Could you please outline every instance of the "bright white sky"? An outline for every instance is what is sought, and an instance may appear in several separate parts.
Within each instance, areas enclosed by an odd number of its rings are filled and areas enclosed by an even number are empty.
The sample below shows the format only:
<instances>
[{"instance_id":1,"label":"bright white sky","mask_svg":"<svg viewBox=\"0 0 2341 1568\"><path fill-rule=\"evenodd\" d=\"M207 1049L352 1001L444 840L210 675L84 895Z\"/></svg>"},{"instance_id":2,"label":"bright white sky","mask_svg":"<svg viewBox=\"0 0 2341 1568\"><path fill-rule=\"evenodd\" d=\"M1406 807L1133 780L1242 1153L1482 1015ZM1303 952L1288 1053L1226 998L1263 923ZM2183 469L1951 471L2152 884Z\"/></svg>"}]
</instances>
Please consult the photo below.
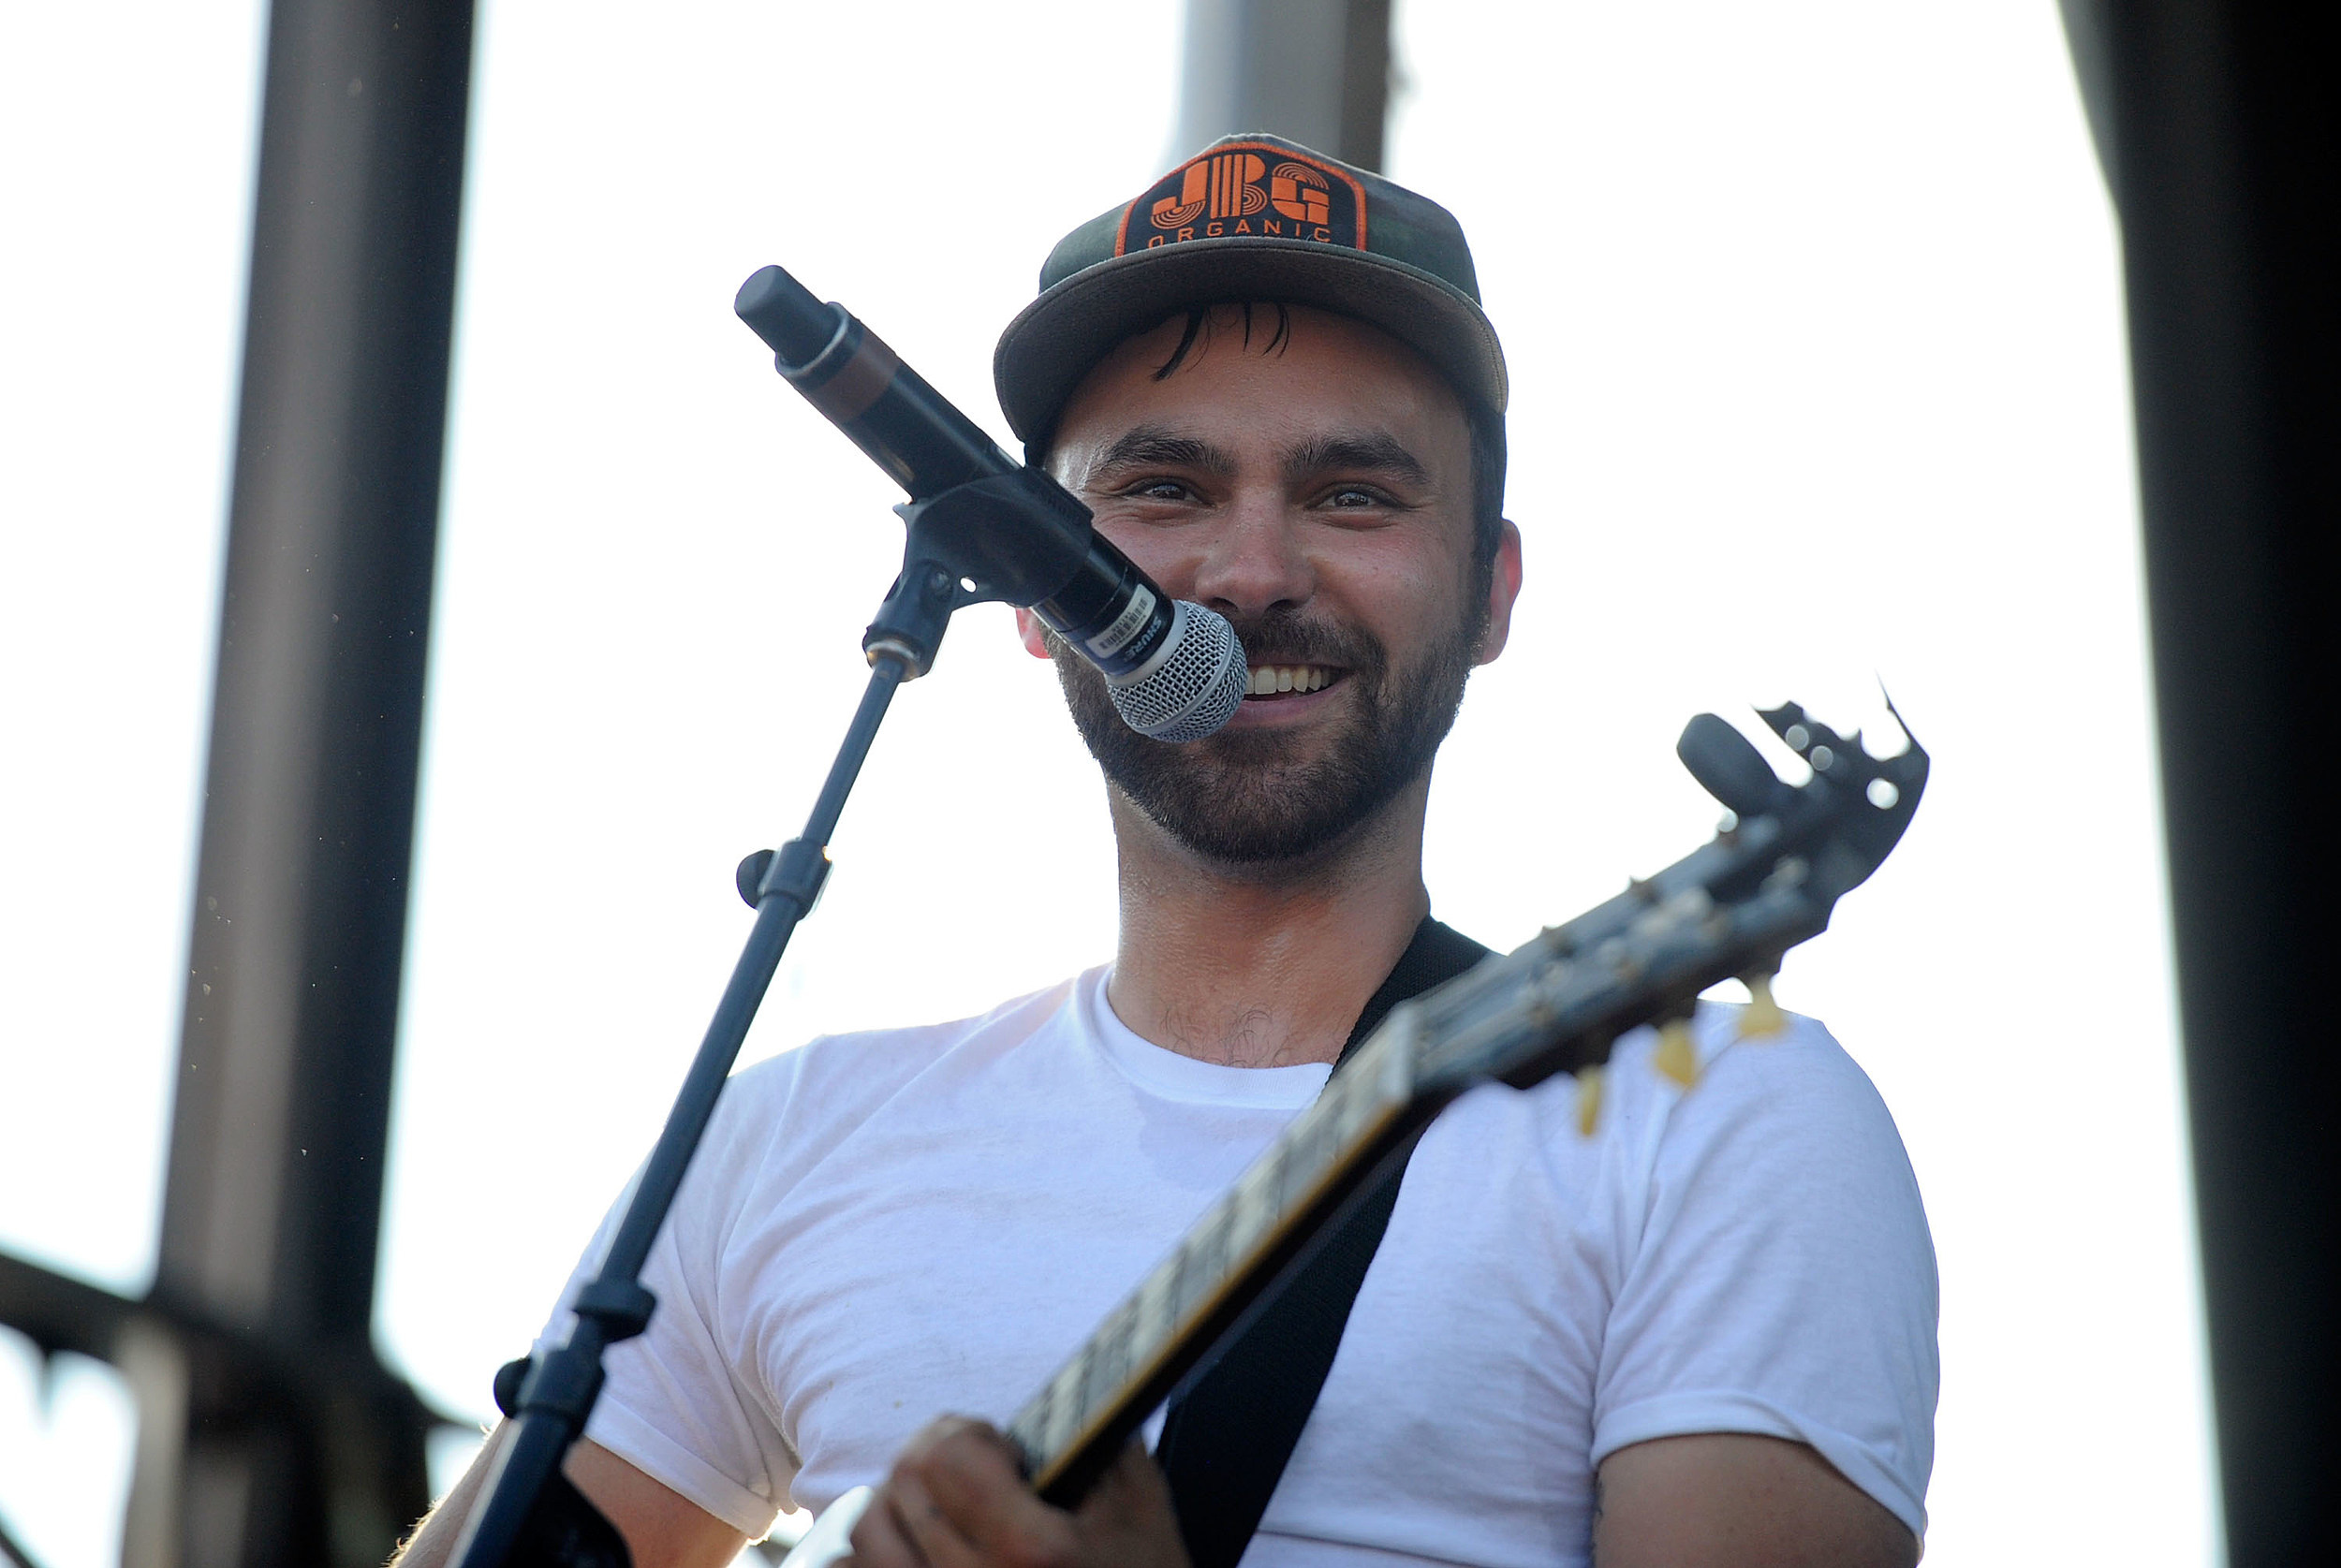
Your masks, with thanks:
<instances>
[{"instance_id":1,"label":"bright white sky","mask_svg":"<svg viewBox=\"0 0 2341 1568\"><path fill-rule=\"evenodd\" d=\"M1443 918L1506 946L1692 847L1715 813L1670 755L1690 712L1790 696L1858 719L1879 674L1937 760L1927 802L1901 852L1782 976L1783 1001L1827 1018L1884 1091L1924 1188L1942 1267L1944 1371L1929 1566L2217 1561L2151 749L2116 244L2051 0L1903 6L1445 2L1402 7L1391 170L1463 218L1515 377L1509 510L1525 533L1530 577L1510 653L1477 681L1439 770L1428 875ZM578 1246L652 1136L746 926L732 862L795 831L862 677L857 639L897 560L889 484L776 379L729 304L740 279L773 259L847 305L994 431L989 349L1057 234L1137 189L1164 164L1180 51L1176 1L631 8L490 0L482 20L424 795L379 1323L385 1351L448 1408L484 1414L493 1366L523 1348ZM0 65L15 242L1 253L13 369L0 391L0 667L7 668L0 958L0 1245L130 1291L150 1272L187 922L248 224L258 11L152 5L26 11ZM839 836L829 897L788 960L747 1056L835 1027L959 1016L1108 956L1114 911L1100 793L1047 678L991 606L962 617L935 676L905 692ZM44 1407L22 1343L0 1335L0 1513L53 1568L113 1561L130 1424L118 1385L88 1365L60 1366ZM571 1130L552 1158L523 1124Z\"/></svg>"}]
</instances>

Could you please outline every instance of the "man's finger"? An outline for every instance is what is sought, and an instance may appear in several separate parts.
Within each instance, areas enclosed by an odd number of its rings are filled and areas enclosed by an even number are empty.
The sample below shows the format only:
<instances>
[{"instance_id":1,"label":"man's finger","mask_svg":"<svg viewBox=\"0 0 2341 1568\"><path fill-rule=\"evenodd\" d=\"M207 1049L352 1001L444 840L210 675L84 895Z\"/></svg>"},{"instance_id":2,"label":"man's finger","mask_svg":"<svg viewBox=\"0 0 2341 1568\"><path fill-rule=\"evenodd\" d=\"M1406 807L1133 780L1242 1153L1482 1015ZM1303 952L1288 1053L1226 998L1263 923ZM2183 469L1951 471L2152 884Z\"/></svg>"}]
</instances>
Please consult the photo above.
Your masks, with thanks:
<instances>
[{"instance_id":1,"label":"man's finger","mask_svg":"<svg viewBox=\"0 0 2341 1568\"><path fill-rule=\"evenodd\" d=\"M852 1568L932 1568L904 1527L891 1502L894 1487L891 1481L876 1492L850 1532Z\"/></svg>"},{"instance_id":2,"label":"man's finger","mask_svg":"<svg viewBox=\"0 0 2341 1568\"><path fill-rule=\"evenodd\" d=\"M1081 1521L1098 1516L1150 1524L1168 1520L1175 1529L1175 1512L1163 1473L1139 1440L1133 1438L1114 1462L1103 1474L1074 1513Z\"/></svg>"},{"instance_id":3,"label":"man's finger","mask_svg":"<svg viewBox=\"0 0 2341 1568\"><path fill-rule=\"evenodd\" d=\"M898 1464L897 1474L911 1473L961 1536L972 1544L982 1560L1026 1563L1072 1563L1078 1557L1078 1542L1068 1516L1038 1501L1022 1476L1012 1446L995 1430L981 1423L952 1418L933 1424L915 1440Z\"/></svg>"},{"instance_id":4,"label":"man's finger","mask_svg":"<svg viewBox=\"0 0 2341 1568\"><path fill-rule=\"evenodd\" d=\"M929 1568L980 1568L984 1561L975 1543L963 1533L956 1519L948 1516L918 1476L898 1469L885 1489L885 1501L889 1502L895 1524L922 1556Z\"/></svg>"},{"instance_id":5,"label":"man's finger","mask_svg":"<svg viewBox=\"0 0 2341 1568\"><path fill-rule=\"evenodd\" d=\"M1074 1512L1075 1525L1092 1560L1113 1563L1118 1568L1189 1568L1168 1484L1156 1463L1139 1442L1134 1439Z\"/></svg>"}]
</instances>

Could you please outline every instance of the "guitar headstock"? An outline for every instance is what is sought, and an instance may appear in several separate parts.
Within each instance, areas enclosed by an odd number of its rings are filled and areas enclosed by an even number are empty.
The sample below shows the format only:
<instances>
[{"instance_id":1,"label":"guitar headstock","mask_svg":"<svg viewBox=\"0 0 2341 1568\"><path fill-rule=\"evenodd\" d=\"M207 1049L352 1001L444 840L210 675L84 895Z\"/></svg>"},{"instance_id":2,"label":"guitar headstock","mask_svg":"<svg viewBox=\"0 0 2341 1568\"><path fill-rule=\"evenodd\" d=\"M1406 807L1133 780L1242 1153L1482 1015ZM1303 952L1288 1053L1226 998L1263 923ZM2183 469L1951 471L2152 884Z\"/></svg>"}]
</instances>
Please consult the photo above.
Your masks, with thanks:
<instances>
[{"instance_id":1,"label":"guitar headstock","mask_svg":"<svg viewBox=\"0 0 2341 1568\"><path fill-rule=\"evenodd\" d=\"M1870 755L1860 729L1844 739L1793 702L1759 712L1769 727L1814 769L1814 778L1796 793L1816 799L1833 829L1818 869L1837 897L1864 881L1894 848L1911 820L1928 779L1931 758L1909 733L1889 698L1886 705L1906 742L1904 750L1882 758Z\"/></svg>"},{"instance_id":2,"label":"guitar headstock","mask_svg":"<svg viewBox=\"0 0 2341 1568\"><path fill-rule=\"evenodd\" d=\"M1730 813L1707 845L1583 915L1392 1014L1421 1043L1413 1073L1425 1087L1495 1077L1518 1086L1602 1063L1617 1035L1646 1022L1667 1027L1689 1017L1699 993L1726 978L1746 979L1769 1019L1768 979L1788 949L1825 930L1837 899L1868 878L1899 842L1924 791L1930 758L1905 728L1906 749L1886 757L1872 756L1859 733L1844 738L1792 702L1759 716L1813 770L1805 784L1789 784L1741 733L1714 713L1696 716L1678 740L1677 757ZM1660 1066L1686 1081L1696 1071L1679 1029L1661 1045Z\"/></svg>"}]
</instances>

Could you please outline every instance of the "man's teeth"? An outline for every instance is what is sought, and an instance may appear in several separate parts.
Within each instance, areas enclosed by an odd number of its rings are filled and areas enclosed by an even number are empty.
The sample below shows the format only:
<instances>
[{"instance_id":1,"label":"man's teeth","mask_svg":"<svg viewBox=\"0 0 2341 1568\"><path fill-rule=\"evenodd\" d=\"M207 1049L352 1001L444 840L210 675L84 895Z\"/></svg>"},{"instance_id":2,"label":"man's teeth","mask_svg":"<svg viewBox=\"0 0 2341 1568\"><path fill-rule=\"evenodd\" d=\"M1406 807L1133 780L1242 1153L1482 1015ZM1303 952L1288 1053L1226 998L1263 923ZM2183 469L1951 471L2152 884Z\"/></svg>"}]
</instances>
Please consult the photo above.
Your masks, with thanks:
<instances>
[{"instance_id":1,"label":"man's teeth","mask_svg":"<svg viewBox=\"0 0 2341 1568\"><path fill-rule=\"evenodd\" d=\"M1321 667L1303 666L1259 666L1250 667L1247 695L1257 696L1296 692L1303 693L1317 691L1327 685L1332 678L1332 671Z\"/></svg>"}]
</instances>

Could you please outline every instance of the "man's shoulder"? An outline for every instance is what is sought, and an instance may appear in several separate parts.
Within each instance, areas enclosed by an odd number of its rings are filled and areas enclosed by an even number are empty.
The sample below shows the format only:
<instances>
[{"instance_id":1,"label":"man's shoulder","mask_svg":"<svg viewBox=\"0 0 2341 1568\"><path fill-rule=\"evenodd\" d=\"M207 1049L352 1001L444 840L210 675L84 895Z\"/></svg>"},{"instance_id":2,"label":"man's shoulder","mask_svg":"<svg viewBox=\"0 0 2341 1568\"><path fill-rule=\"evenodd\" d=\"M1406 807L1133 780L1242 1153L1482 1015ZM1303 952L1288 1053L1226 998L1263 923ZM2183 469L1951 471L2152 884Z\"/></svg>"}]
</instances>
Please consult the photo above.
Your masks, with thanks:
<instances>
[{"instance_id":1,"label":"man's shoulder","mask_svg":"<svg viewBox=\"0 0 2341 1568\"><path fill-rule=\"evenodd\" d=\"M1890 1109L1868 1074L1828 1028L1813 1018L1786 1013L1771 1027L1750 1028L1747 1008L1702 1002L1693 1026L1696 1065L1686 1073L1671 1062L1653 1031L1637 1031L1620 1039L1611 1072L1627 1164L1663 1187L1715 1175L1735 1189L1766 1184L1777 1194L1860 1188L1867 1204L1890 1190L1907 1199L1913 1218L1922 1213L1909 1160Z\"/></svg>"},{"instance_id":2,"label":"man's shoulder","mask_svg":"<svg viewBox=\"0 0 2341 1568\"><path fill-rule=\"evenodd\" d=\"M728 1081L694 1168L693 1184L709 1201L736 1213L743 1203L770 1200L828 1160L861 1131L885 1116L888 1106L938 1072L964 1071L968 1063L996 1059L1045 1032L1076 1001L1082 975L1011 999L981 1014L946 1021L827 1034L739 1070Z\"/></svg>"},{"instance_id":3,"label":"man's shoulder","mask_svg":"<svg viewBox=\"0 0 2341 1568\"><path fill-rule=\"evenodd\" d=\"M1601 1121L1612 1137L1641 1165L1701 1158L1744 1141L1780 1141L1784 1147L1828 1150L1855 1138L1884 1165L1907 1168L1907 1159L1891 1114L1869 1076L1829 1029L1814 1018L1788 1012L1755 1029L1744 1005L1701 1001L1691 1025L1689 1060L1666 1046L1656 1030L1641 1027L1620 1037L1603 1078Z\"/></svg>"},{"instance_id":4,"label":"man's shoulder","mask_svg":"<svg viewBox=\"0 0 2341 1568\"><path fill-rule=\"evenodd\" d=\"M1656 1029L1644 1025L1619 1036L1611 1064L1655 1085L1653 1094L1673 1107L1720 1084L1730 1094L1744 1081L1753 1092L1772 1093L1793 1082L1829 1095L1876 1096L1865 1072L1823 1022L1806 1015L1782 1011L1766 1023L1754 1024L1751 1008L1744 1004L1701 999L1689 1024L1691 1065L1670 1052Z\"/></svg>"}]
</instances>

